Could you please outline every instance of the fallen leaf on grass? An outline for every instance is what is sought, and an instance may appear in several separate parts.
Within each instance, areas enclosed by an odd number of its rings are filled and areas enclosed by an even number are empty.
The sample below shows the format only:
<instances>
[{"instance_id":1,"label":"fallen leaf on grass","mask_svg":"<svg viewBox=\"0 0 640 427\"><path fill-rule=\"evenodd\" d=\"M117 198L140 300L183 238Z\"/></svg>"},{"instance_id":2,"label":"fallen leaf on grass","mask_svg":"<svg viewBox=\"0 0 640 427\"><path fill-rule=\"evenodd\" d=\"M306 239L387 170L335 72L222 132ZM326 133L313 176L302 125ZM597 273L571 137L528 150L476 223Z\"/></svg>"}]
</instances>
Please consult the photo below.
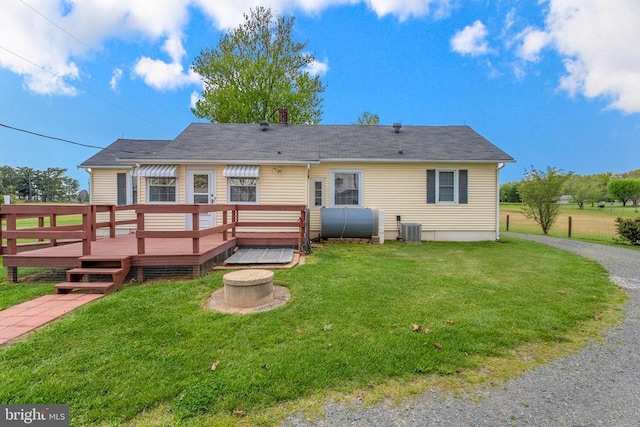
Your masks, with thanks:
<instances>
[{"instance_id":1,"label":"fallen leaf on grass","mask_svg":"<svg viewBox=\"0 0 640 427\"><path fill-rule=\"evenodd\" d=\"M239 409L235 409L233 412L233 415L238 416L246 416L247 414L247 412L243 410Z\"/></svg>"},{"instance_id":2,"label":"fallen leaf on grass","mask_svg":"<svg viewBox=\"0 0 640 427\"><path fill-rule=\"evenodd\" d=\"M443 349L443 345L439 343L435 342L437 343L434 343L434 346L438 349Z\"/></svg>"},{"instance_id":3,"label":"fallen leaf on grass","mask_svg":"<svg viewBox=\"0 0 640 427\"><path fill-rule=\"evenodd\" d=\"M300 334L301 333L301 329L299 328L297 328L295 332L297 333L295 334Z\"/></svg>"},{"instance_id":4,"label":"fallen leaf on grass","mask_svg":"<svg viewBox=\"0 0 640 427\"><path fill-rule=\"evenodd\" d=\"M430 329L429 329L425 327L423 330L424 334L426 334L430 333Z\"/></svg>"},{"instance_id":5,"label":"fallen leaf on grass","mask_svg":"<svg viewBox=\"0 0 640 427\"><path fill-rule=\"evenodd\" d=\"M421 327L420 325L416 324L412 324L412 330L417 332L420 331Z\"/></svg>"},{"instance_id":6,"label":"fallen leaf on grass","mask_svg":"<svg viewBox=\"0 0 640 427\"><path fill-rule=\"evenodd\" d=\"M216 370L219 363L219 361L217 361L213 363L211 367L211 371L215 371Z\"/></svg>"},{"instance_id":7,"label":"fallen leaf on grass","mask_svg":"<svg viewBox=\"0 0 640 427\"><path fill-rule=\"evenodd\" d=\"M445 323L450 324L454 324L454 320L452 319L447 319L445 322Z\"/></svg>"}]
</instances>

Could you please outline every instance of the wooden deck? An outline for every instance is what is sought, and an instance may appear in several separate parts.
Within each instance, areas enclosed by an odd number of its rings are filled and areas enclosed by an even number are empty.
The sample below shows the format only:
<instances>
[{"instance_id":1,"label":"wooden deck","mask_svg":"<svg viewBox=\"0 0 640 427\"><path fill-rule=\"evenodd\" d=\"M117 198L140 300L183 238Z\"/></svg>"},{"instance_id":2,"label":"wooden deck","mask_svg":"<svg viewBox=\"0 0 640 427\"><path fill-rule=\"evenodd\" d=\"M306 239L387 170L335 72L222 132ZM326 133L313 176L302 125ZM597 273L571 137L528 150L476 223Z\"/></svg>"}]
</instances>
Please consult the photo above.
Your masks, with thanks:
<instances>
[{"instance_id":1,"label":"wooden deck","mask_svg":"<svg viewBox=\"0 0 640 427\"><path fill-rule=\"evenodd\" d=\"M270 205L266 206L206 205L177 205L157 206L138 205L126 207L99 207L89 206L57 207L16 205L6 206L2 213L7 223L6 229L0 231L0 238L7 238L7 245L3 249L3 265L8 271L7 278L17 282L17 269L21 267L53 267L69 269L81 267L83 260L115 258L130 258L132 270L140 282L153 271L165 271L165 276L190 274L196 276L228 258L238 246L271 246L303 248L306 213L306 206ZM194 215L194 225L200 212L222 211L222 225L211 228L180 231L157 231L145 230L145 215L149 213L181 213ZM239 220L242 210L264 211L300 211L298 222L243 222ZM82 213L83 223L76 226L67 226L56 227L55 215L70 215ZM23 229L17 227L18 219L36 216L52 218L47 226L41 220L38 227ZM136 212L137 220L115 221L115 211L128 209ZM129 234L116 234L117 227L135 222L137 230ZM103 223L96 222L96 213L110 211L110 221ZM288 228L293 231L263 232L267 227ZM109 228L108 236L98 237L97 228ZM37 243L18 244L18 239L38 239ZM261 232L246 232L254 228ZM244 232L235 231L241 226Z\"/></svg>"}]
</instances>

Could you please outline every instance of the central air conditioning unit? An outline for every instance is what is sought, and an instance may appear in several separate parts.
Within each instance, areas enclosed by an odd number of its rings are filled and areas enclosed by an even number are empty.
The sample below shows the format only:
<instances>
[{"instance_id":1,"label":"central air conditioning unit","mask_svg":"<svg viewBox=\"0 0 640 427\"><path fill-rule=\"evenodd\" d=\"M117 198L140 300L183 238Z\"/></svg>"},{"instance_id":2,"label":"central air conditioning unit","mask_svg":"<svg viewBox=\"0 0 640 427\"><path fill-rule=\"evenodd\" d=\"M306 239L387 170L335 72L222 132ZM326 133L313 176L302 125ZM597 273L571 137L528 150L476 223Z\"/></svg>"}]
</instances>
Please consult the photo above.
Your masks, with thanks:
<instances>
[{"instance_id":1,"label":"central air conditioning unit","mask_svg":"<svg viewBox=\"0 0 640 427\"><path fill-rule=\"evenodd\" d=\"M403 241L409 243L420 243L421 241L422 233L421 224L417 223L402 223L401 232L401 236Z\"/></svg>"}]
</instances>

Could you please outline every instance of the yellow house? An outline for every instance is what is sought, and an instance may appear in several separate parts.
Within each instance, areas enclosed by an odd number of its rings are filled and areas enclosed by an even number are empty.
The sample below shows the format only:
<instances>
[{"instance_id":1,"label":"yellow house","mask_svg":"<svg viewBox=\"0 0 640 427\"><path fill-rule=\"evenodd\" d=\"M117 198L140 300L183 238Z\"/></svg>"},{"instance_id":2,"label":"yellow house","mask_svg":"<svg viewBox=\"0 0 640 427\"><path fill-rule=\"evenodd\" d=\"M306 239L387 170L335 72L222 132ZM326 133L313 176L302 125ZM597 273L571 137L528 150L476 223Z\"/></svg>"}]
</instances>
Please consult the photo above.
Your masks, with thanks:
<instances>
[{"instance_id":1,"label":"yellow house","mask_svg":"<svg viewBox=\"0 0 640 427\"><path fill-rule=\"evenodd\" d=\"M514 159L467 126L413 126L317 125L263 124L229 124L195 123L190 125L172 141L119 139L80 165L90 174L91 204L191 204L195 203L307 205L309 210L309 232L311 238L375 237L383 241L388 239L451 241L493 240L499 238L499 172L505 163L513 163ZM164 215L155 222L152 217L147 223L147 227L161 229L189 229L190 217ZM200 227L210 227L221 221L211 214L200 217Z\"/></svg>"}]
</instances>

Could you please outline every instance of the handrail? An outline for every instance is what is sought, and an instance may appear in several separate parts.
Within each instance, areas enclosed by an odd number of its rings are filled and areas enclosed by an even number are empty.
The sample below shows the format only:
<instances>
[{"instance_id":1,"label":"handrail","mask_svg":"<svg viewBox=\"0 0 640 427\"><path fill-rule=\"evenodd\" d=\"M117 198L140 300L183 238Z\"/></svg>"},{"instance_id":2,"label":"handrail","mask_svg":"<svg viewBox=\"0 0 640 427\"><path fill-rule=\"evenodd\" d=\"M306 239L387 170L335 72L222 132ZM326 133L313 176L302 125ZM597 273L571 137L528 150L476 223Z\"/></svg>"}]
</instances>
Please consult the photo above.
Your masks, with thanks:
<instances>
[{"instance_id":1,"label":"handrail","mask_svg":"<svg viewBox=\"0 0 640 427\"><path fill-rule=\"evenodd\" d=\"M229 241L229 231L232 239L236 237L238 227L249 228L295 228L299 230L298 247L302 248L305 235L306 221L306 205L248 205L226 204L150 205L139 204L122 206L106 205L3 205L0 220L6 219L6 229L0 228L0 239L7 239L6 255L16 255L18 251L18 239L35 239L41 242L49 239L49 245L56 246L61 239L82 240L82 255L91 255L91 242L96 240L97 228L109 228L109 238L116 237L116 226L136 224L137 254L145 254L145 239L154 238L190 238L193 242L193 254L199 253L201 238L218 233L222 234L223 241ZM145 230L145 218L146 214L183 214L192 216L192 230L178 231ZM297 221L258 221L254 220L240 221L240 211L245 212L301 212ZM199 214L222 211L222 224L207 229L199 230ZM81 224L63 225L57 226L57 218L64 215L82 215ZM17 228L18 219L38 218L38 227ZM116 220L116 212L130 211L135 213L135 219ZM110 218L106 221L97 222L97 215L108 213ZM45 226L44 218L49 218L49 225Z\"/></svg>"},{"instance_id":2,"label":"handrail","mask_svg":"<svg viewBox=\"0 0 640 427\"><path fill-rule=\"evenodd\" d=\"M116 220L115 212L127 210L134 211L135 205L122 206L103 205L3 205L0 219L6 219L6 230L0 229L0 239L7 239L5 255L17 255L19 247L18 239L33 239L39 242L49 241L48 246L57 246L60 239L82 241L82 255L91 255L91 241L96 241L96 232L98 228L108 227L110 231L110 237L115 237L115 230L118 225L135 224L136 220ZM57 225L59 216L81 215L81 220L79 224L63 225ZM28 227L18 228L18 219L38 218L38 227ZM109 220L105 222L97 222L96 215L104 212L109 212ZM45 226L45 218L49 218L49 225Z\"/></svg>"},{"instance_id":3,"label":"handrail","mask_svg":"<svg viewBox=\"0 0 640 427\"><path fill-rule=\"evenodd\" d=\"M218 205L206 204L194 204L190 205L136 205L137 225L136 233L138 254L141 255L145 254L145 239L152 238L191 238L193 242L192 247L194 255L199 253L200 243L200 238L217 233L222 233L224 242L228 240L228 231L231 230L231 238L236 237L237 227L256 228L283 227L298 228L298 247L302 249L306 223L306 205L242 205L222 204ZM192 230L182 231L153 231L145 229L145 215L150 213L159 214L179 214L192 215ZM253 211L264 212L268 211L283 212L300 212L300 216L296 222L286 221L239 221L239 211ZM210 212L222 212L222 225L201 230L199 226L199 214ZM231 218L229 222L229 212L231 212Z\"/></svg>"}]
</instances>

